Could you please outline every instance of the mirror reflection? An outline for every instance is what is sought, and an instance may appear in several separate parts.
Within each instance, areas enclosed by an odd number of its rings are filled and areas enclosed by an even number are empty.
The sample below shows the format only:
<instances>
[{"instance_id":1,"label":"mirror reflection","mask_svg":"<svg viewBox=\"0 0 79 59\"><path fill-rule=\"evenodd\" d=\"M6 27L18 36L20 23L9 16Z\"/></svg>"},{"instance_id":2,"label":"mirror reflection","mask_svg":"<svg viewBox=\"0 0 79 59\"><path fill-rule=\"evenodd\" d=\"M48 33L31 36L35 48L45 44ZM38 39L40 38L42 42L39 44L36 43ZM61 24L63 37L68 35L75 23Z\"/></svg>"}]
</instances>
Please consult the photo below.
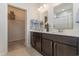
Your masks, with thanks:
<instances>
[{"instance_id":1,"label":"mirror reflection","mask_svg":"<svg viewBox=\"0 0 79 59\"><path fill-rule=\"evenodd\" d=\"M73 29L73 4L71 3L64 3L59 5L55 7L54 8L54 20L53 25L54 29L59 29L57 30L62 31L66 29Z\"/></svg>"}]
</instances>

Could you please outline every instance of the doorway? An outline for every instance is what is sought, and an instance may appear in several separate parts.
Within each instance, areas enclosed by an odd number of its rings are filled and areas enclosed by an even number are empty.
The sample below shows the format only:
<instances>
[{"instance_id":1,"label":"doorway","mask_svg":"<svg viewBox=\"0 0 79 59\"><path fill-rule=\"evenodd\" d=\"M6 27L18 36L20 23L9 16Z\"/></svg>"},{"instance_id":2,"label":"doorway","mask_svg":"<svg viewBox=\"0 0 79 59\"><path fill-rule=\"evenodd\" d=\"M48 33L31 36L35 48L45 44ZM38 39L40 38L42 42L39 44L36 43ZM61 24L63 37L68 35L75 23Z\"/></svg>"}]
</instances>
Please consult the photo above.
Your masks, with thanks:
<instances>
[{"instance_id":1,"label":"doorway","mask_svg":"<svg viewBox=\"0 0 79 59\"><path fill-rule=\"evenodd\" d=\"M10 5L8 5L8 52L15 50L19 48L21 48L25 47L25 24L26 14L26 10L20 8Z\"/></svg>"}]
</instances>

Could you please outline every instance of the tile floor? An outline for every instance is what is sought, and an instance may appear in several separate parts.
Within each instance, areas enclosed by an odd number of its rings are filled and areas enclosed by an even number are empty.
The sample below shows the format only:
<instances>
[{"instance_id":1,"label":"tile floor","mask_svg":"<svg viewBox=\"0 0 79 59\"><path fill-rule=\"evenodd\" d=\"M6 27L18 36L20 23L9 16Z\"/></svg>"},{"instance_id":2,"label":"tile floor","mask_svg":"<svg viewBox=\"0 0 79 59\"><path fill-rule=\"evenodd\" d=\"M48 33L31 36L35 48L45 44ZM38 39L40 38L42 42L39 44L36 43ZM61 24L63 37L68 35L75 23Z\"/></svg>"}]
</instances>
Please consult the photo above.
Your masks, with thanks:
<instances>
[{"instance_id":1,"label":"tile floor","mask_svg":"<svg viewBox=\"0 0 79 59\"><path fill-rule=\"evenodd\" d=\"M24 40L18 40L20 41L9 42L9 47L7 48L9 48L7 56L43 56L41 54L36 51L36 50L31 47L25 47L24 42Z\"/></svg>"}]
</instances>

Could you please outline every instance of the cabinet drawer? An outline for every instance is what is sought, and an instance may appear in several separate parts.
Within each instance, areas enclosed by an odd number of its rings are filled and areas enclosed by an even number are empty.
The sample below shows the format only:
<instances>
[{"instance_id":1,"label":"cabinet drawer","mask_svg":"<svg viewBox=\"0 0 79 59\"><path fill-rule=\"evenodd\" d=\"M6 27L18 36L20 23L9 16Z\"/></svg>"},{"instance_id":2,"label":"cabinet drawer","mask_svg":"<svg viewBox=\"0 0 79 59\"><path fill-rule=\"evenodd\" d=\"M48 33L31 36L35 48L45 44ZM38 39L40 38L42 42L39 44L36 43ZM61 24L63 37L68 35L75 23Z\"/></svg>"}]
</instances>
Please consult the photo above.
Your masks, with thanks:
<instances>
[{"instance_id":1,"label":"cabinet drawer","mask_svg":"<svg viewBox=\"0 0 79 59\"><path fill-rule=\"evenodd\" d=\"M53 41L56 40L57 36L56 35L48 34L42 34L42 38L53 40Z\"/></svg>"},{"instance_id":2,"label":"cabinet drawer","mask_svg":"<svg viewBox=\"0 0 79 59\"><path fill-rule=\"evenodd\" d=\"M75 37L67 36L54 34L43 34L42 37L43 38L49 39L55 41L57 41L63 43L72 45L76 46L77 40L77 38Z\"/></svg>"},{"instance_id":3,"label":"cabinet drawer","mask_svg":"<svg viewBox=\"0 0 79 59\"><path fill-rule=\"evenodd\" d=\"M32 35L37 36L39 36L40 35L41 37L41 33L33 32Z\"/></svg>"},{"instance_id":4,"label":"cabinet drawer","mask_svg":"<svg viewBox=\"0 0 79 59\"><path fill-rule=\"evenodd\" d=\"M76 46L77 45L76 42L77 44L77 39L74 37L67 36L63 36L63 41L64 43Z\"/></svg>"},{"instance_id":5,"label":"cabinet drawer","mask_svg":"<svg viewBox=\"0 0 79 59\"><path fill-rule=\"evenodd\" d=\"M76 37L66 36L62 35L58 35L57 34L56 38L55 42L56 41L67 44L75 46L78 44L76 44L77 42L77 38Z\"/></svg>"}]
</instances>

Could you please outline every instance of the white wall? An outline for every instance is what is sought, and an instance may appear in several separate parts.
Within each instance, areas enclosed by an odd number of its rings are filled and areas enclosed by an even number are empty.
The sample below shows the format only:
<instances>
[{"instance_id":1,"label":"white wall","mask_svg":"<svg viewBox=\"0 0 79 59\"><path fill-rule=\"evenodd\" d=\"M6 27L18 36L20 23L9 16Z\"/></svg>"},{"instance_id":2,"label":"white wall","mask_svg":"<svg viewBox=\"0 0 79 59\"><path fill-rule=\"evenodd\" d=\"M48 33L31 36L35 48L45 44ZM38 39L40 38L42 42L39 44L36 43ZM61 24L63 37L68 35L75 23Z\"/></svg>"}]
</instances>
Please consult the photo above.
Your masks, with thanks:
<instances>
[{"instance_id":1,"label":"white wall","mask_svg":"<svg viewBox=\"0 0 79 59\"><path fill-rule=\"evenodd\" d=\"M8 46L7 42L8 44L8 32L7 27L8 29L8 26L7 22L8 24L7 20L8 22L7 15L7 8L8 4L1 4L0 2L0 55L5 55L6 54L8 50L7 51ZM9 4L20 8L26 9L24 10L28 11L26 13L26 24L25 25L26 27L25 32L26 30L25 34L26 46L30 46L30 31L29 33L30 27L29 29L30 25L30 20L33 19L38 19L39 18L38 14L39 14L37 11L37 9L39 5L40 4L32 4L34 3L30 4L32 3L27 4L29 3L26 4L22 3L24 4L20 3L17 3L13 4Z\"/></svg>"},{"instance_id":2,"label":"white wall","mask_svg":"<svg viewBox=\"0 0 79 59\"><path fill-rule=\"evenodd\" d=\"M50 27L49 31L51 31L52 28L53 30L53 22L54 18L53 20L54 16L54 12L53 11L54 6L51 2L51 4L48 4L48 17L49 29Z\"/></svg>"},{"instance_id":3,"label":"white wall","mask_svg":"<svg viewBox=\"0 0 79 59\"><path fill-rule=\"evenodd\" d=\"M7 32L7 27L8 29L7 24L7 4L1 3L0 4L0 55L3 55L7 53L7 43L8 42L7 39L8 41L7 37L8 39Z\"/></svg>"},{"instance_id":4,"label":"white wall","mask_svg":"<svg viewBox=\"0 0 79 59\"><path fill-rule=\"evenodd\" d=\"M79 13L78 8L79 10L79 3L74 3L73 6L73 12L74 16L73 14L74 18L73 23L74 28L73 31L78 34L79 34L79 23L76 23L76 19L77 20L79 21L79 19L78 19L75 17L78 16L79 17L79 15L77 15L77 13L78 12Z\"/></svg>"},{"instance_id":5,"label":"white wall","mask_svg":"<svg viewBox=\"0 0 79 59\"><path fill-rule=\"evenodd\" d=\"M79 7L79 3L74 3L73 7L74 6L73 8L74 12L74 28L75 30L79 30L79 23L76 23L76 20L79 20L79 19L76 19L76 16L79 16L77 14Z\"/></svg>"}]
</instances>

